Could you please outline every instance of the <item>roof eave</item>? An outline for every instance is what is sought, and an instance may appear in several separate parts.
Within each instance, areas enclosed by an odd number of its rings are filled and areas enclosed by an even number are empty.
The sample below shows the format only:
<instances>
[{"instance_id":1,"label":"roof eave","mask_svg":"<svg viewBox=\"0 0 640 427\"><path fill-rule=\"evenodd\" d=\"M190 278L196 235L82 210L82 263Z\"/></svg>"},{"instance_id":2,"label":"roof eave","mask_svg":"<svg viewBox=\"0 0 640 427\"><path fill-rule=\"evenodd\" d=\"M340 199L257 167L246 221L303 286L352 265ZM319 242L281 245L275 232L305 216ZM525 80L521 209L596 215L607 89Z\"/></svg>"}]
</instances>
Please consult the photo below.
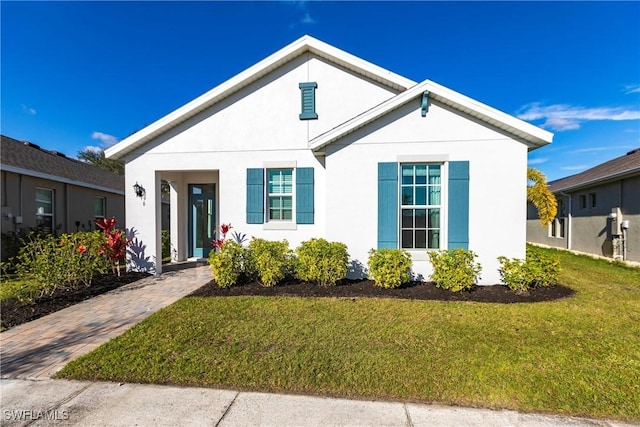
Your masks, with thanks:
<instances>
[{"instance_id":1,"label":"roof eave","mask_svg":"<svg viewBox=\"0 0 640 427\"><path fill-rule=\"evenodd\" d=\"M309 146L314 151L321 150L327 145L369 123L421 95L425 90L429 92L430 98L483 121L507 132L524 141L530 150L541 147L552 142L553 134L545 130L489 106L481 103L429 80L426 80L399 94L370 110L311 140Z\"/></svg>"},{"instance_id":2,"label":"roof eave","mask_svg":"<svg viewBox=\"0 0 640 427\"><path fill-rule=\"evenodd\" d=\"M622 179L640 174L640 167L634 167L636 168L629 169L613 174L608 175L583 182L565 187L561 187L556 189L550 190L554 193L561 193L569 191L573 191L602 184L611 181Z\"/></svg>"},{"instance_id":3,"label":"roof eave","mask_svg":"<svg viewBox=\"0 0 640 427\"><path fill-rule=\"evenodd\" d=\"M259 62L250 67L146 127L105 150L105 157L119 159L159 135L183 122L262 77L285 63L306 52L310 52L364 75L374 80L401 91L405 90L414 85L414 81L405 78L307 35L305 35Z\"/></svg>"}]
</instances>

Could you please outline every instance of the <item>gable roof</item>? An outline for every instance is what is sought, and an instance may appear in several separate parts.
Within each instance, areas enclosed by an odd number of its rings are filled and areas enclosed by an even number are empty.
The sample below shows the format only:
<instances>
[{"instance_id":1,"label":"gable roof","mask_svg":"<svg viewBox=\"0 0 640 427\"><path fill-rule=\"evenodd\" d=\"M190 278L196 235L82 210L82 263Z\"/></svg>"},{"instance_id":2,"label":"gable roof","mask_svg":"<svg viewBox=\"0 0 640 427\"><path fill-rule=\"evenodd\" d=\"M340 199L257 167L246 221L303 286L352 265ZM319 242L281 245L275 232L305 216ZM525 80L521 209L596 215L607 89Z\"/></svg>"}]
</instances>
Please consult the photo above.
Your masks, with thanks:
<instances>
[{"instance_id":1,"label":"gable roof","mask_svg":"<svg viewBox=\"0 0 640 427\"><path fill-rule=\"evenodd\" d=\"M104 191L124 195L125 182L124 177L81 161L69 158L58 152L45 150L32 143L24 142L2 135L0 151L0 168L4 171L17 173Z\"/></svg>"},{"instance_id":2,"label":"gable roof","mask_svg":"<svg viewBox=\"0 0 640 427\"><path fill-rule=\"evenodd\" d=\"M342 66L352 71L399 91L403 91L417 83L334 47L310 36L305 35L259 62L167 115L104 151L108 158L120 158L162 133L167 131L268 74L272 71L304 53L309 52Z\"/></svg>"},{"instance_id":3,"label":"gable roof","mask_svg":"<svg viewBox=\"0 0 640 427\"><path fill-rule=\"evenodd\" d=\"M580 173L547 183L549 188L554 193L564 191L573 190L598 184L607 181L621 178L635 174L640 174L640 148L629 152L625 155L610 160Z\"/></svg>"},{"instance_id":4,"label":"gable roof","mask_svg":"<svg viewBox=\"0 0 640 427\"><path fill-rule=\"evenodd\" d=\"M548 144L552 141L553 134L538 127L472 99L429 80L425 80L409 89L317 137L310 141L310 148L316 151L336 140L348 134L409 102L422 95L425 91L429 92L429 99L435 100L507 132L527 142L532 149Z\"/></svg>"},{"instance_id":5,"label":"gable roof","mask_svg":"<svg viewBox=\"0 0 640 427\"><path fill-rule=\"evenodd\" d=\"M353 118L310 141L310 149L318 150L339 138L376 119L420 95L426 90L433 93L431 98L501 129L527 142L532 149L551 142L553 134L428 80L419 84L309 36L306 35L297 40L204 94L116 144L104 151L107 157L118 159L161 134L185 121L271 72L275 69L306 52L310 52L396 90L400 93L381 104Z\"/></svg>"}]
</instances>

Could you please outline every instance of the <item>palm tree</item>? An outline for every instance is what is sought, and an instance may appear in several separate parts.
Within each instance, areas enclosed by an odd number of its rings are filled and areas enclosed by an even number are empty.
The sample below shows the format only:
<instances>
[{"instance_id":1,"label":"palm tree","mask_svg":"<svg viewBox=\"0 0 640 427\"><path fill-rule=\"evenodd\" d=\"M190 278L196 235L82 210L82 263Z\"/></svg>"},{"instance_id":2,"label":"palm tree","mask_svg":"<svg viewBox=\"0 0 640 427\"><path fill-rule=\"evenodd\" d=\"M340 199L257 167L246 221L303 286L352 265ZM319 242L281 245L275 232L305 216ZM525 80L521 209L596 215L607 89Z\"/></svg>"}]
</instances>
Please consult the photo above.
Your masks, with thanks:
<instances>
[{"instance_id":1,"label":"palm tree","mask_svg":"<svg viewBox=\"0 0 640 427\"><path fill-rule=\"evenodd\" d=\"M549 189L546 182L546 176L540 171L534 168L527 168L527 177L528 181L533 183L527 186L527 199L536 207L542 227L546 227L555 219L557 212L557 201L554 195Z\"/></svg>"}]
</instances>

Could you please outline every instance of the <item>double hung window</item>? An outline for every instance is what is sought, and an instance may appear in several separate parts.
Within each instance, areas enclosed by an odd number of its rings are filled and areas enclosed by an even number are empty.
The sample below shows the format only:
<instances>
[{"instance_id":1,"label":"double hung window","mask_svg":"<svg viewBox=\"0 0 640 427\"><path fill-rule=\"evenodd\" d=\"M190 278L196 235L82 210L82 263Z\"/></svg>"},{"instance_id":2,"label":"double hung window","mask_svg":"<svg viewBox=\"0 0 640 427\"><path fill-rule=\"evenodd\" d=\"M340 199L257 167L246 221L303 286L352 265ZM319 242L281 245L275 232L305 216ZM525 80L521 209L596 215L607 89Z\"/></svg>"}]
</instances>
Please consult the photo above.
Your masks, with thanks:
<instances>
[{"instance_id":1,"label":"double hung window","mask_svg":"<svg viewBox=\"0 0 640 427\"><path fill-rule=\"evenodd\" d=\"M37 227L41 228L45 233L53 233L54 215L54 192L52 189L36 188L36 223Z\"/></svg>"},{"instance_id":2,"label":"double hung window","mask_svg":"<svg viewBox=\"0 0 640 427\"><path fill-rule=\"evenodd\" d=\"M293 169L269 169L267 172L268 190L268 221L292 221L293 217Z\"/></svg>"},{"instance_id":3,"label":"double hung window","mask_svg":"<svg viewBox=\"0 0 640 427\"><path fill-rule=\"evenodd\" d=\"M441 175L441 164L401 164L401 189L400 193L401 201L401 248L406 249L439 249L441 245L441 194L442 190Z\"/></svg>"}]
</instances>

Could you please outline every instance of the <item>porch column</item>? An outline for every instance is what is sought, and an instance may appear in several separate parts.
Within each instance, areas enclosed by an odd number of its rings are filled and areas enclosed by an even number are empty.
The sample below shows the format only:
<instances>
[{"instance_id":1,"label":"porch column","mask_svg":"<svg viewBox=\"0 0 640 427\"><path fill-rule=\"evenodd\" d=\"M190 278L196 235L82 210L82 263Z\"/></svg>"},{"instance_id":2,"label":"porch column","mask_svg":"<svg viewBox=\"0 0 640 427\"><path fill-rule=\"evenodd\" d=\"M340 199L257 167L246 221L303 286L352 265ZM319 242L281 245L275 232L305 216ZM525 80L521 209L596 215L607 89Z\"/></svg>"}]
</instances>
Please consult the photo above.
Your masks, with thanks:
<instances>
[{"instance_id":1,"label":"porch column","mask_svg":"<svg viewBox=\"0 0 640 427\"><path fill-rule=\"evenodd\" d=\"M185 209L187 204L186 199L186 189L182 179L177 179L169 181L170 189L170 225L171 247L171 258L172 262L186 261L187 257L187 231L186 227L187 221Z\"/></svg>"}]
</instances>

